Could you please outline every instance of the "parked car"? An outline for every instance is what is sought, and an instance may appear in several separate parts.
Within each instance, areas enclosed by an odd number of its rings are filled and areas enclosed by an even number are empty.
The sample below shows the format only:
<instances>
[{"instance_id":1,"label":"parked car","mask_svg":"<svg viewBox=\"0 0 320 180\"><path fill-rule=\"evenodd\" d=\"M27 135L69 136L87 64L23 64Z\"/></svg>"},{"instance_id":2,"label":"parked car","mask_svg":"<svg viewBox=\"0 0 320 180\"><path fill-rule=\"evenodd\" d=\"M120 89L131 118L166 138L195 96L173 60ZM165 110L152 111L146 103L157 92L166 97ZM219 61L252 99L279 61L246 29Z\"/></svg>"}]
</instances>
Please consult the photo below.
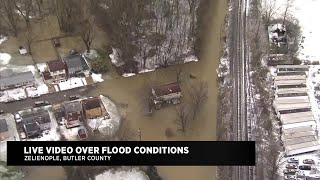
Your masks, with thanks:
<instances>
[{"instance_id":1,"label":"parked car","mask_svg":"<svg viewBox=\"0 0 320 180\"><path fill-rule=\"evenodd\" d=\"M284 169L283 172L285 174L295 174L297 171L297 169Z\"/></svg>"},{"instance_id":2,"label":"parked car","mask_svg":"<svg viewBox=\"0 0 320 180\"><path fill-rule=\"evenodd\" d=\"M306 176L304 175L297 175L297 180L306 180Z\"/></svg>"},{"instance_id":3,"label":"parked car","mask_svg":"<svg viewBox=\"0 0 320 180\"><path fill-rule=\"evenodd\" d=\"M290 163L286 165L286 168L289 169L297 169L297 165L292 163Z\"/></svg>"},{"instance_id":4,"label":"parked car","mask_svg":"<svg viewBox=\"0 0 320 180\"><path fill-rule=\"evenodd\" d=\"M0 114L4 114L4 110L0 109Z\"/></svg>"},{"instance_id":5,"label":"parked car","mask_svg":"<svg viewBox=\"0 0 320 180\"><path fill-rule=\"evenodd\" d=\"M290 158L286 161L289 163L299 163L299 159L295 158Z\"/></svg>"},{"instance_id":6,"label":"parked car","mask_svg":"<svg viewBox=\"0 0 320 180\"><path fill-rule=\"evenodd\" d=\"M17 112L14 116L15 121L18 123L22 121L21 115L18 113Z\"/></svg>"},{"instance_id":7,"label":"parked car","mask_svg":"<svg viewBox=\"0 0 320 180\"><path fill-rule=\"evenodd\" d=\"M312 159L304 159L303 162L305 164L315 164L315 161Z\"/></svg>"},{"instance_id":8,"label":"parked car","mask_svg":"<svg viewBox=\"0 0 320 180\"><path fill-rule=\"evenodd\" d=\"M296 175L286 175L285 178L287 180L295 180L296 179Z\"/></svg>"},{"instance_id":9,"label":"parked car","mask_svg":"<svg viewBox=\"0 0 320 180\"><path fill-rule=\"evenodd\" d=\"M78 136L79 140L83 140L87 139L88 135L87 137L87 133L85 129L82 128L78 130Z\"/></svg>"},{"instance_id":10,"label":"parked car","mask_svg":"<svg viewBox=\"0 0 320 180\"><path fill-rule=\"evenodd\" d=\"M69 96L69 99L70 101L75 100L80 98L80 96L78 95L72 95L74 96Z\"/></svg>"},{"instance_id":11,"label":"parked car","mask_svg":"<svg viewBox=\"0 0 320 180\"><path fill-rule=\"evenodd\" d=\"M47 105L51 104L47 101L36 101L35 103L35 107L38 107Z\"/></svg>"},{"instance_id":12,"label":"parked car","mask_svg":"<svg viewBox=\"0 0 320 180\"><path fill-rule=\"evenodd\" d=\"M29 96L32 98L37 98L41 96L38 94L34 94Z\"/></svg>"},{"instance_id":13,"label":"parked car","mask_svg":"<svg viewBox=\"0 0 320 180\"><path fill-rule=\"evenodd\" d=\"M300 168L298 169L303 170L311 170L311 166L309 165L302 165L298 167Z\"/></svg>"},{"instance_id":14,"label":"parked car","mask_svg":"<svg viewBox=\"0 0 320 180\"><path fill-rule=\"evenodd\" d=\"M55 47L60 47L60 42L58 38L54 38L53 37L52 42Z\"/></svg>"}]
</instances>

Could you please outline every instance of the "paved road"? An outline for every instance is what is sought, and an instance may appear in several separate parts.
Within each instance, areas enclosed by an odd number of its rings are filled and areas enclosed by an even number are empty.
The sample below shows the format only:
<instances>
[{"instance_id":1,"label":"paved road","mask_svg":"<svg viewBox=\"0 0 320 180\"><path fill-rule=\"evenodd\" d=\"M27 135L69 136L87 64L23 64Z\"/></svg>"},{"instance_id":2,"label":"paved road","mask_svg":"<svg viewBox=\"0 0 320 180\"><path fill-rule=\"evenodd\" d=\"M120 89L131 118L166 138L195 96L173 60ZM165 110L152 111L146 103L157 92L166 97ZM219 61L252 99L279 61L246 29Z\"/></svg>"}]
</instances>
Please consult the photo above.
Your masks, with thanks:
<instances>
[{"instance_id":1,"label":"paved road","mask_svg":"<svg viewBox=\"0 0 320 180\"><path fill-rule=\"evenodd\" d=\"M54 104L61 103L61 102L69 100L69 96L76 95L85 96L87 95L90 88L95 88L91 86L85 86L87 87L82 87L54 93L43 95L38 98L32 99L33 98L28 98L24 100L20 101L17 101L9 103L0 103L0 109L4 110L5 112L14 113L20 110L24 109L28 109L33 107L35 101L47 101L51 104Z\"/></svg>"},{"instance_id":2,"label":"paved road","mask_svg":"<svg viewBox=\"0 0 320 180\"><path fill-rule=\"evenodd\" d=\"M232 57L231 66L231 74L233 77L233 131L233 140L238 141L246 141L250 140L250 136L248 132L251 128L250 127L250 120L247 119L247 96L249 87L248 80L248 62L249 60L247 51L248 47L246 40L247 40L246 33L246 12L247 14L246 4L250 0L241 0L237 1L233 1L232 25L232 38L231 59ZM249 167L233 167L232 180L248 180L252 179L252 169Z\"/></svg>"}]
</instances>

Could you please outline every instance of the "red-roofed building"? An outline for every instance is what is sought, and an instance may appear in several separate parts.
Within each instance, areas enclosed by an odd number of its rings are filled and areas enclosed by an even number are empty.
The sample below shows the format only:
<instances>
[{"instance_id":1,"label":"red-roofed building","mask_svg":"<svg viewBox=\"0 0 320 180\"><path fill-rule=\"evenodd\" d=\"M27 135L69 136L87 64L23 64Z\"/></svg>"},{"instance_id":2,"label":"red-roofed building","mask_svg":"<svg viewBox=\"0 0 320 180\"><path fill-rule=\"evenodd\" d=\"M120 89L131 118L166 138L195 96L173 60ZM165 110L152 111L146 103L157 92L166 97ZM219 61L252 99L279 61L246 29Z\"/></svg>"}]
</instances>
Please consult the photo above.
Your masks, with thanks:
<instances>
[{"instance_id":1,"label":"red-roofed building","mask_svg":"<svg viewBox=\"0 0 320 180\"><path fill-rule=\"evenodd\" d=\"M48 71L55 82L59 82L65 80L67 76L66 71L66 65L63 61L59 60L55 60L47 62Z\"/></svg>"},{"instance_id":2,"label":"red-roofed building","mask_svg":"<svg viewBox=\"0 0 320 180\"><path fill-rule=\"evenodd\" d=\"M182 99L181 89L179 83L168 83L170 84L166 84L158 86L152 88L153 102L155 104L156 108L160 108L163 102L176 104L180 103L181 97Z\"/></svg>"}]
</instances>

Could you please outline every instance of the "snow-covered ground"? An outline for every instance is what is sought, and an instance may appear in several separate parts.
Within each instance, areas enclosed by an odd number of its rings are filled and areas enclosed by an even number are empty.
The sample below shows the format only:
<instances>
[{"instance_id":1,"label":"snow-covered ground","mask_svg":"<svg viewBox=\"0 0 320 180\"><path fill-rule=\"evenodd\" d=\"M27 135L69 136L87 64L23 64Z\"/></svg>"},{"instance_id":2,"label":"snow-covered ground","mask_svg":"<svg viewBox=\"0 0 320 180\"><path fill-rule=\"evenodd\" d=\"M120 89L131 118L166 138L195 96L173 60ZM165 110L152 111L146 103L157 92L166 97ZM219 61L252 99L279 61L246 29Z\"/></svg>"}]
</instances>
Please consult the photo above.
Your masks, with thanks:
<instances>
[{"instance_id":1,"label":"snow-covered ground","mask_svg":"<svg viewBox=\"0 0 320 180\"><path fill-rule=\"evenodd\" d=\"M320 0L294 0L292 9L291 7L288 12L298 20L301 27L302 32L302 36L305 37L301 44L299 53L298 58L302 60L313 61L320 61L320 52L318 49L318 41L320 38L320 26L316 17L320 17L320 10L319 12L320 4ZM275 18L283 18L286 6L287 0L283 0L271 1L266 0L263 2L275 2L277 3L275 7L272 7L276 10Z\"/></svg>"},{"instance_id":2,"label":"snow-covered ground","mask_svg":"<svg viewBox=\"0 0 320 180\"><path fill-rule=\"evenodd\" d=\"M81 129L86 129L83 125L79 125L81 126L71 128L69 129L66 128L66 126L60 126L60 131L62 135L67 139L65 140L74 141L78 140L78 130Z\"/></svg>"},{"instance_id":3,"label":"snow-covered ground","mask_svg":"<svg viewBox=\"0 0 320 180\"><path fill-rule=\"evenodd\" d=\"M105 173L100 174L95 177L95 180L149 180L148 176L142 171L137 169L130 169L132 170L124 171L120 170L116 171L112 171L110 170L103 172Z\"/></svg>"},{"instance_id":4,"label":"snow-covered ground","mask_svg":"<svg viewBox=\"0 0 320 180\"><path fill-rule=\"evenodd\" d=\"M63 82L60 82L59 85L60 90L62 91L75 88L79 87L84 86L84 84L81 78L71 78Z\"/></svg>"},{"instance_id":5,"label":"snow-covered ground","mask_svg":"<svg viewBox=\"0 0 320 180\"><path fill-rule=\"evenodd\" d=\"M6 65L10 62L11 58L11 55L6 53L1 53L0 51L0 64L2 65Z\"/></svg>"},{"instance_id":6,"label":"snow-covered ground","mask_svg":"<svg viewBox=\"0 0 320 180\"><path fill-rule=\"evenodd\" d=\"M124 77L130 77L136 75L135 73L125 73L121 75Z\"/></svg>"},{"instance_id":7,"label":"snow-covered ground","mask_svg":"<svg viewBox=\"0 0 320 180\"><path fill-rule=\"evenodd\" d=\"M0 98L0 102L4 102L8 100L21 100L27 98L27 96L26 92L24 88L18 88L14 89L6 90Z\"/></svg>"},{"instance_id":8,"label":"snow-covered ground","mask_svg":"<svg viewBox=\"0 0 320 180\"><path fill-rule=\"evenodd\" d=\"M98 74L92 73L91 78L92 76L92 78L95 83L98 82L103 82L104 80L102 78L102 74Z\"/></svg>"},{"instance_id":9,"label":"snow-covered ground","mask_svg":"<svg viewBox=\"0 0 320 180\"><path fill-rule=\"evenodd\" d=\"M50 91L48 91L48 86L45 84L41 84L43 85L39 85L38 87L27 87L26 90L29 98L30 97L37 95L41 95L46 94Z\"/></svg>"},{"instance_id":10,"label":"snow-covered ground","mask_svg":"<svg viewBox=\"0 0 320 180\"><path fill-rule=\"evenodd\" d=\"M104 106L110 117L111 118L103 117L96 119L91 119L87 120L89 127L91 127L93 129L99 129L100 132L103 133L107 136L111 136L119 129L120 123L120 115L115 104L108 98L102 95L100 95L100 98Z\"/></svg>"},{"instance_id":11,"label":"snow-covered ground","mask_svg":"<svg viewBox=\"0 0 320 180\"><path fill-rule=\"evenodd\" d=\"M0 161L6 161L7 157L7 141L10 141L19 140L19 136L17 130L14 118L12 114L2 114L4 115L0 115L0 119L5 119L7 123L8 127L9 134L10 136L9 138L4 140L5 141L0 141Z\"/></svg>"}]
</instances>

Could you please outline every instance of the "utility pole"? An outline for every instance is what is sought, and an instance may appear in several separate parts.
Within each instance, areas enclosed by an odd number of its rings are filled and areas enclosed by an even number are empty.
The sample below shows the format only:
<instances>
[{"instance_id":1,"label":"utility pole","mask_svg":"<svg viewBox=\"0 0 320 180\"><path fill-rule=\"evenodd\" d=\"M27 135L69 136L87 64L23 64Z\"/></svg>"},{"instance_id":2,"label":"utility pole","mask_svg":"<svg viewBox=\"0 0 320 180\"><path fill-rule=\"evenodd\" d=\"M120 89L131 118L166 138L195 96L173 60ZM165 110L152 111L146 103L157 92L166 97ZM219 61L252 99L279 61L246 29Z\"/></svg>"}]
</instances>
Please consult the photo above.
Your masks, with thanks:
<instances>
[{"instance_id":1,"label":"utility pole","mask_svg":"<svg viewBox=\"0 0 320 180\"><path fill-rule=\"evenodd\" d=\"M141 129L139 127L138 132L139 132L139 136L140 142L142 138L141 137Z\"/></svg>"}]
</instances>

